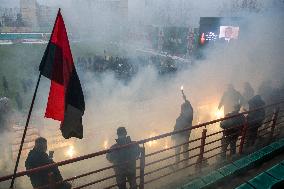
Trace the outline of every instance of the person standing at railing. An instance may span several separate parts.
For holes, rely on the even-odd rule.
[[[247,140],[246,147],[249,147],[254,145],[257,138],[258,128],[261,127],[263,122],[265,118],[265,109],[260,109],[260,110],[249,112],[247,116],[248,127],[246,136]],[[256,95],[248,102],[249,106],[249,111],[265,106],[265,102],[262,99],[260,95]]]
[[[49,155],[46,153],[47,149],[47,141],[44,137],[40,137],[35,140],[35,144],[34,148],[30,151],[27,158],[25,162],[25,166],[27,170],[28,170],[50,164],[55,163],[52,159],[53,153],[49,153],[51,154]],[[59,170],[58,167],[54,167],[47,169],[43,170],[33,173],[29,174],[30,180],[33,187],[34,188],[42,187],[48,185],[49,183],[49,173],[52,173],[53,175],[54,182],[58,182],[63,180],[63,179]],[[63,182],[63,183],[56,187],[55,189],[71,189],[71,185],[67,182]]]
[[[116,177],[117,184],[119,188],[120,189],[126,189],[126,179],[129,183],[130,187],[130,189],[135,189],[137,188],[136,177],[136,160],[139,158],[141,150],[138,144],[133,144],[131,146],[117,150],[114,150],[114,151],[107,154],[106,157],[108,161],[115,165],[114,169]],[[125,128],[126,127],[119,127],[117,130],[117,134],[118,138],[116,140],[116,144],[112,145],[110,149],[117,148],[132,143],[130,136],[127,136],[127,132]]]
[[[226,154],[228,146],[230,145],[230,157],[231,157],[236,154],[236,145],[238,137],[241,133],[242,128],[245,122],[245,116],[242,114],[239,115],[239,116],[231,118],[224,120],[220,123],[220,127],[225,130],[223,130],[223,137],[221,141],[222,147],[222,153],[221,155],[222,161],[225,157],[226,159]],[[238,104],[234,106],[234,111],[225,115],[225,117],[233,116],[239,114],[240,108],[242,107]]]
[[[245,101],[242,95],[236,90],[232,84],[228,84],[227,89],[224,93],[220,101],[218,108],[219,109],[224,106],[224,115],[225,115],[233,111],[234,111],[234,105],[237,104],[244,105],[244,101]]]
[[[248,102],[254,95],[254,90],[250,84],[249,82],[245,82],[244,85],[244,90],[242,95],[244,99],[244,109],[245,111],[248,110]]]
[[[184,94],[182,89],[183,98],[185,102],[181,105],[181,112],[179,116],[176,120],[176,123],[174,127],[174,131],[177,131],[192,127],[193,115],[193,109],[191,103],[187,100],[185,95]],[[178,165],[180,160],[180,156],[181,148],[183,148],[183,155],[184,159],[188,159],[189,157],[189,150],[188,152],[189,146],[189,141],[191,130],[187,130],[189,131],[186,131],[172,135],[172,141],[173,139],[175,145],[177,145],[184,144],[181,146],[179,146],[175,148],[175,152],[176,156],[175,155],[176,162],[176,166],[172,168],[176,168],[176,170],[179,166]],[[188,165],[188,160],[186,160],[182,162],[184,162],[184,166]]]

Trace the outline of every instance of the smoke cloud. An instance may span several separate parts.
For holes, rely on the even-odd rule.
[[[143,67],[138,65],[139,71],[127,84],[117,79],[112,72],[97,74],[91,71],[84,73],[79,71],[79,77],[82,83],[86,102],[86,109],[83,120],[85,139],[75,141],[76,156],[82,155],[107,148],[115,142],[116,134],[116,128],[124,125],[134,141],[172,131],[183,101],[179,86],[184,85],[184,90],[194,109],[194,124],[215,119],[215,112],[222,94],[227,84],[232,83],[238,91],[243,92],[243,83],[247,81],[252,85],[256,92],[260,84],[266,80],[271,80],[275,88],[283,84],[284,59],[283,54],[284,42],[283,12],[280,5],[284,6],[275,0],[270,3],[260,0],[261,11],[256,13],[244,11],[236,15],[232,15],[229,1],[206,0],[197,1],[156,1],[149,9],[141,8],[143,1],[129,1],[128,19],[120,22],[120,28],[117,24],[118,20],[114,19],[121,13],[94,7],[93,1],[40,1],[40,3],[62,8],[62,12],[68,29],[72,35],[81,37],[82,44],[71,44],[75,64],[78,57],[98,54],[102,55],[103,50],[107,48],[107,53],[123,56],[136,56],[140,53],[133,52],[134,41],[127,41],[127,35],[123,35],[123,31],[144,25],[150,24],[161,25],[174,24],[184,26],[198,27],[199,16],[235,16],[242,17],[243,22],[240,26],[240,38],[229,45],[215,45],[204,49],[202,53],[206,55],[206,59],[195,61],[193,65],[175,74],[161,76],[154,66]],[[27,48],[15,46],[8,48],[0,45],[1,58],[0,63],[0,72],[1,76],[8,72],[18,73],[16,77],[20,79],[30,77],[35,82],[38,74],[37,69],[45,48],[45,46]],[[42,78],[33,114],[34,120],[33,124],[39,126],[42,135],[48,135],[54,132],[58,132],[59,122],[43,119],[49,88],[49,80]],[[108,164],[103,156],[78,164],[70,165],[62,169],[64,177],[74,176],[74,168],[76,168],[76,175]],[[159,140],[156,144],[146,145],[146,153],[171,144],[170,138]],[[126,45],[116,47],[115,51],[109,49],[109,43],[118,38]],[[19,82],[14,81],[13,77],[9,77],[16,89],[13,93],[22,91]],[[209,134],[220,129],[218,124],[207,127]],[[31,100],[33,88],[24,97],[28,105]],[[59,161],[65,159],[64,155],[56,152],[54,160]],[[191,133],[191,139],[200,137],[201,129]],[[24,123],[27,110],[23,110],[20,122]],[[99,179],[97,176],[92,176],[87,179]],[[170,10],[169,16],[165,15],[166,10]],[[52,129],[43,129],[42,125]],[[75,185],[84,181],[75,181]],[[5,134],[8,139],[10,134]]]

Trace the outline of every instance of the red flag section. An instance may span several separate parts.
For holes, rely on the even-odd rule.
[[[53,33],[52,33],[50,42],[56,46],[55,59],[54,58],[53,71],[51,77],[51,84],[49,96],[46,110],[45,117],[54,119],[60,121],[64,121],[65,103],[65,92],[67,88],[69,82],[70,74],[72,73],[72,69],[74,65],[69,43],[65,26],[65,25],[61,14],[59,10],[57,17]]]
[[[68,138],[72,137],[83,138],[82,118],[85,108],[84,98],[80,82],[77,74],[75,68],[74,64],[67,34],[63,18],[59,9],[52,34],[48,45],[40,65],[41,74],[50,79],[51,79],[51,83],[47,106],[46,108],[45,117],[50,118],[61,121],[61,130],[64,137]]]

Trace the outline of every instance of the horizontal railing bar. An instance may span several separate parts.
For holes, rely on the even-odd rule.
[[[205,143],[205,146],[219,141],[222,140],[223,136],[222,138],[218,139],[215,140],[207,143]]]
[[[166,168],[168,168],[172,166],[180,163],[181,162],[188,161],[186,160],[192,159],[199,156],[201,154],[197,154],[193,156],[190,156],[190,157],[179,161],[165,166],[159,168],[149,172],[145,173],[144,176],[150,175],[151,174],[157,172]]]
[[[206,138],[209,137],[216,135],[223,132],[225,130],[222,130],[208,135],[206,135]]]
[[[204,154],[217,149],[222,147],[222,145],[215,147],[210,149],[206,151],[204,151]]]
[[[204,161],[217,156],[225,152],[220,152],[218,153],[213,155],[202,159],[202,161]],[[226,152],[229,150],[231,149],[227,149]]]
[[[144,183],[145,185],[154,181],[158,180],[162,178],[170,175],[177,172],[188,168],[192,166],[198,164],[196,163],[192,163],[179,169],[177,169],[174,171],[158,177],[147,181]]]
[[[271,133],[272,132],[265,132],[267,133],[263,133],[258,136],[262,136],[261,137]]]
[[[177,145],[169,147],[170,148],[165,148],[165,149],[154,152],[146,155],[144,156],[147,157],[152,156],[165,151],[172,149],[177,147],[182,146],[186,144],[188,144],[199,140],[202,138],[196,138],[198,139],[191,140],[187,142]]]
[[[151,164],[155,164],[162,161],[172,158],[178,155],[180,155],[186,153],[190,151],[192,151],[201,147],[201,145],[187,150],[185,151],[180,152],[180,153],[169,156],[155,161],[145,164],[145,168],[147,166],[153,165]]]
[[[111,179],[111,178],[115,178],[117,176],[115,175],[111,175],[113,176],[106,177],[93,182],[88,183],[78,187],[74,188],[75,189],[85,188],[85,187],[96,184],[103,181]]]

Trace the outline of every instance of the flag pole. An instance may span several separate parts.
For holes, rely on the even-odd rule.
[[[36,96],[39,84],[41,77],[41,71],[40,74],[39,74],[36,86],[36,88],[33,95],[32,102],[30,106],[29,112],[28,115],[26,122],[24,131],[21,142],[19,151],[18,153],[16,162],[13,174],[12,180],[10,185],[10,189],[13,189],[14,184],[16,176],[16,174],[20,158],[24,142],[24,141],[26,134],[30,119]],[[57,20],[58,16],[58,14],[57,14],[54,26],[53,27],[52,32],[53,34],[54,30]],[[50,39],[48,45],[50,44],[51,38],[52,35],[51,34]],[[59,7],[58,13],[62,10]]]
[[[10,187],[10,189],[12,189],[15,181],[16,175],[17,170],[21,154],[24,142],[24,141],[26,134],[30,119],[36,96],[39,84],[41,77],[41,72],[40,72],[37,82],[35,91],[34,92],[32,100],[29,111],[25,126],[24,132],[22,138],[19,151],[17,157],[16,165],[15,166],[12,179]]]

